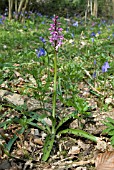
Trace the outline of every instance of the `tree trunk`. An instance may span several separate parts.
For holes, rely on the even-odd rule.
[[[91,16],[93,13],[92,8],[93,10],[92,4],[92,0],[90,0],[90,4]]]
[[[94,0],[94,4],[93,15],[94,16],[97,18],[98,8],[98,4],[97,0]]]
[[[21,20],[23,23],[25,19],[24,13],[25,14],[26,9],[29,2],[29,0],[26,0],[23,8],[22,9],[23,16]]]
[[[15,9],[16,15],[18,12],[18,4],[17,0],[15,0]]]
[[[29,0],[21,0],[19,4],[18,11],[18,19],[22,21],[24,18],[24,14],[26,9],[29,2]],[[22,15],[21,16],[21,14],[22,14]]]
[[[18,8],[18,14],[20,15],[23,5],[25,0],[21,0]]]
[[[114,20],[114,0],[112,0],[112,1],[113,13],[112,14]]]
[[[9,3],[9,14],[8,15],[10,21],[12,18],[12,13],[14,0],[10,0],[8,1]]]

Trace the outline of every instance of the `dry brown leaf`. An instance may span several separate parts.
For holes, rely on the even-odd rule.
[[[77,146],[71,146],[73,147],[69,150],[68,155],[73,155],[81,153],[80,152],[80,148]]]
[[[87,168],[85,167],[77,167],[76,170],[87,170]]]
[[[21,75],[18,71],[14,71],[16,77],[20,77]]]
[[[103,153],[98,154],[98,155],[95,162],[96,170],[114,170],[114,151],[105,151],[107,152]]]
[[[19,66],[21,65],[16,63],[12,66]]]
[[[107,143],[106,142],[102,140],[98,140],[96,147],[96,149],[103,152],[106,151],[107,145]]]
[[[43,143],[41,139],[39,138],[35,138],[34,141],[35,144],[43,145]]]

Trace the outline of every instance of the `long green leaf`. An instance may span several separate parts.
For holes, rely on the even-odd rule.
[[[12,123],[12,119],[7,119],[7,120],[1,123],[0,124],[0,128]]]
[[[57,127],[56,128],[56,132],[60,126],[61,126],[70,119],[73,118],[74,120],[74,118],[78,119],[80,118],[76,115],[79,113],[75,112],[72,113],[68,115],[62,119],[60,121]]]
[[[58,135],[65,134],[65,133],[72,134],[82,137],[86,138],[95,142],[97,142],[97,138],[94,136],[82,130],[78,129],[67,129],[60,131],[58,134]]]
[[[48,118],[48,115],[44,114],[43,115],[39,115],[33,112],[29,112],[28,111],[27,116],[31,116],[30,117],[38,122],[42,123],[42,124],[45,128],[46,130],[47,128],[48,133],[51,133],[50,127],[48,125],[44,120],[44,118]]]
[[[105,118],[111,123],[113,124],[114,127],[114,119],[113,119],[109,117]]]
[[[9,143],[5,145],[7,146],[5,146],[8,151],[10,151],[12,146],[17,139],[18,137],[15,133],[13,137],[14,138],[11,138],[9,142],[7,142]],[[20,134],[24,133],[25,129],[23,126],[21,129],[16,132],[19,134]]]
[[[49,158],[51,150],[52,150],[54,142],[55,136],[54,134],[48,134],[46,137],[43,149],[43,152],[42,161],[47,161],[48,157]]]
[[[43,125],[41,126],[35,123],[31,122],[28,123],[28,124],[34,127],[36,127],[41,130],[45,131],[47,134],[47,130]]]
[[[110,131],[114,130],[114,127],[109,127],[105,129],[102,131],[102,134],[106,134],[107,132],[107,135]]]

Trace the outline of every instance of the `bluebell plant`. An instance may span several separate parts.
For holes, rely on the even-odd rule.
[[[73,22],[73,26],[78,27],[79,24],[77,20],[74,24]]]
[[[38,58],[42,56],[45,56],[46,54],[46,53],[45,49],[41,48],[35,50]]]
[[[104,73],[108,71],[108,67],[109,69],[110,67],[108,62],[105,62],[102,67],[102,72]]]
[[[90,36],[93,37],[97,36],[96,35],[95,32],[92,32]]]
[[[108,62],[106,61],[102,66],[101,71],[102,69],[102,73],[104,73],[104,94],[106,91],[106,86],[107,74],[106,74],[108,70],[110,67]]]

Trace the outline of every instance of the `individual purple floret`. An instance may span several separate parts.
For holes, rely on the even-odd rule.
[[[49,28],[51,36],[50,39],[51,44],[53,45],[56,51],[58,51],[58,48],[62,45],[62,41],[64,38],[62,34],[62,30],[63,30],[60,26],[61,22],[60,24],[57,20],[58,18],[58,16],[55,16],[52,20],[53,20],[53,24],[50,24],[51,27]]]
[[[102,67],[102,72],[104,72],[102,73],[107,72],[108,68],[110,68],[108,61],[107,63],[106,61]]]

